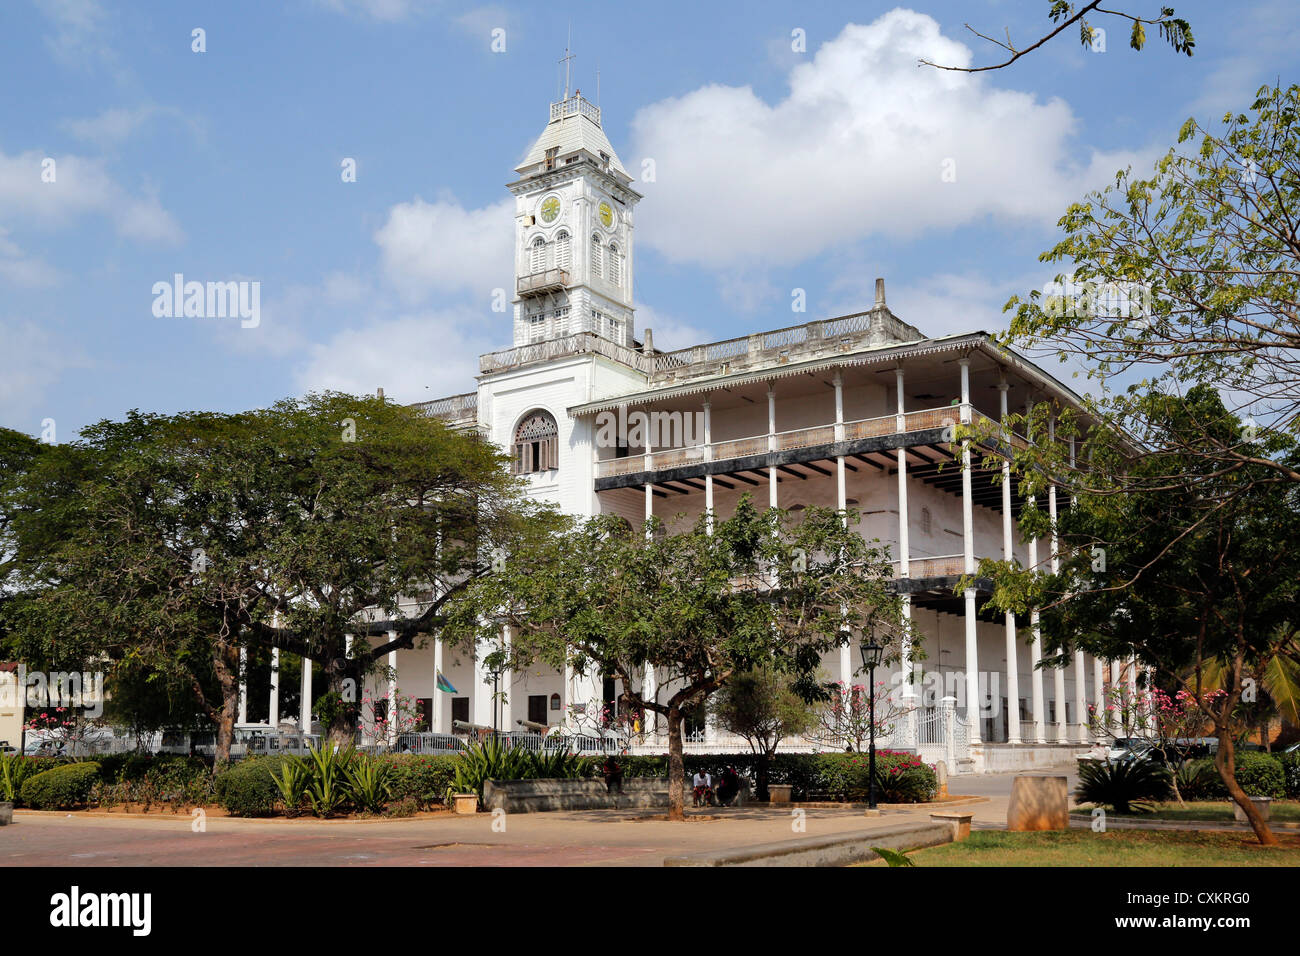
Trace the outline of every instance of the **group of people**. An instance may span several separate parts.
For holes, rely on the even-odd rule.
[[[734,767],[728,766],[722,773],[716,785],[712,774],[707,771],[698,771],[693,775],[692,782],[694,806],[711,805],[729,806],[738,796],[741,785],[741,779]]]
[[[733,766],[728,766],[721,774],[716,782],[712,774],[707,771],[700,771],[693,774],[692,783],[694,806],[729,806],[737,799],[743,782]],[[602,765],[602,774],[608,793],[622,794],[623,769],[612,755],[606,757]]]

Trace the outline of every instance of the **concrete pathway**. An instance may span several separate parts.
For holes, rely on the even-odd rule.
[[[185,815],[137,817],[16,811],[13,825],[0,829],[0,866],[278,866],[392,866],[660,865],[665,856],[928,820],[933,806],[883,811],[880,817],[867,817],[857,808],[780,808],[754,804],[744,808],[701,811],[684,823],[671,823],[655,814],[614,810],[510,815],[495,823],[490,813],[461,818],[450,814],[404,820],[348,821],[206,819],[206,832],[193,832],[191,819]],[[1004,824],[1013,774],[953,777],[950,792],[985,797],[986,801],[962,807],[974,813],[974,825],[987,829]]]

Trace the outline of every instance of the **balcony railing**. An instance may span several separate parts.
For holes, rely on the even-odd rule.
[[[922,578],[959,576],[965,574],[965,558],[963,553],[954,555],[909,557],[908,568],[908,578]],[[897,572],[901,563],[894,560],[894,566]],[[977,566],[980,558],[976,555]]]
[[[716,442],[712,446],[712,455],[708,456],[708,446],[703,445],[653,450],[648,464],[644,454],[604,460],[596,462],[596,478],[616,477],[651,470],[662,470],[711,459],[720,461],[762,455],[773,449],[783,451],[835,443],[837,425],[827,424]],[[843,423],[843,439],[848,441],[899,433],[897,414]],[[903,430],[909,432],[943,427],[956,422],[958,410],[955,406],[905,413]]]
[[[535,296],[561,291],[569,285],[569,272],[562,268],[551,268],[517,278],[517,294],[522,297]]]
[[[447,397],[427,402],[417,403],[410,407],[423,411],[427,416],[450,421],[463,421],[477,418],[478,392],[472,392]]]

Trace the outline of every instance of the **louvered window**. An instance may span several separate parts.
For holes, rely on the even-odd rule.
[[[570,238],[568,232],[560,232],[557,236],[555,241],[556,245],[556,267],[560,269],[568,270],[570,266]]]
[[[616,245],[612,244],[608,248],[607,278],[612,284],[617,285],[620,283],[620,258],[619,251]]]
[[[602,273],[602,250],[599,236],[593,234],[591,242],[591,255],[590,274],[594,277],[599,277]]]
[[[544,272],[546,259],[545,252],[545,244],[543,239],[539,236],[533,240],[531,248],[531,262],[530,271],[534,273]]]
[[[548,412],[538,409],[526,415],[517,428],[513,448],[512,471],[517,474],[526,474],[550,470],[558,468],[558,429],[554,418]]]

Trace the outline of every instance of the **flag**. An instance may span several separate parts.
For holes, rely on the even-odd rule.
[[[437,671],[436,684],[437,689],[449,694],[456,694],[457,690],[445,677],[440,671]]]

